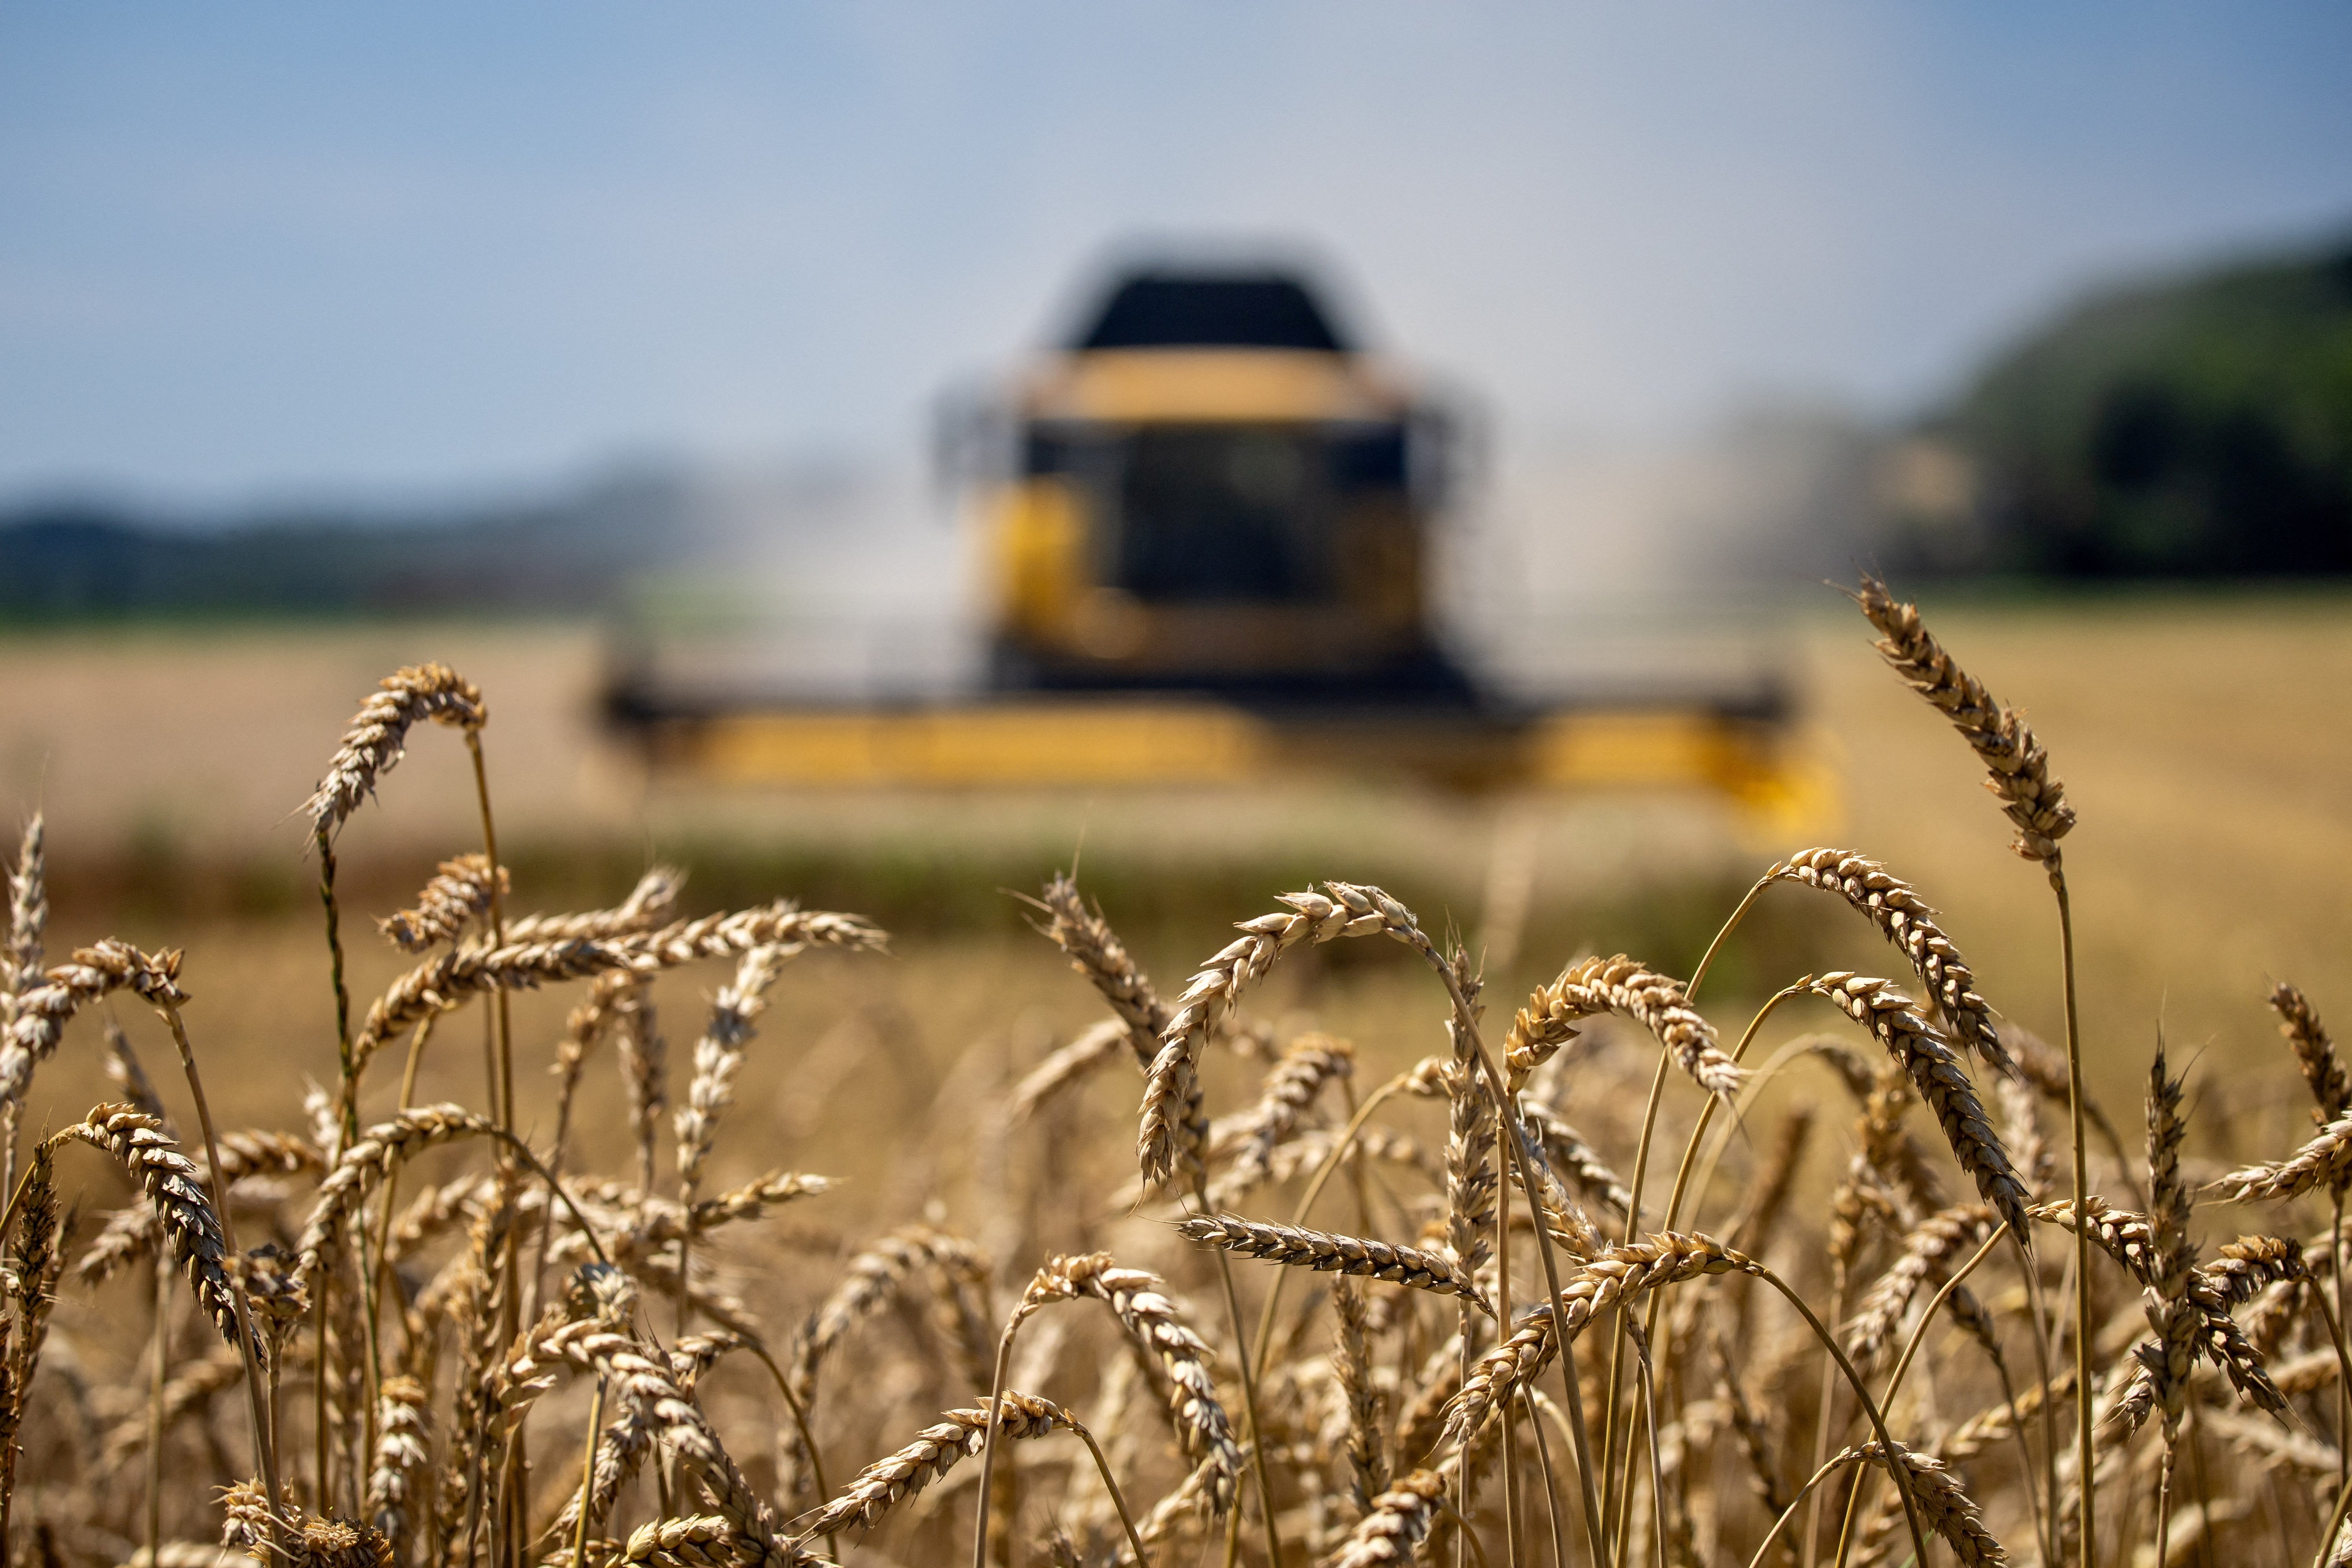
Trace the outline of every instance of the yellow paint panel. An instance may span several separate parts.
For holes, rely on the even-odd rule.
[[[1227,782],[1246,778],[1262,770],[1263,727],[1244,714],[1205,704],[1038,702],[908,713],[779,712],[720,718],[698,728],[691,747],[696,760],[714,774],[731,781],[810,784],[1054,784]]]
[[[1529,740],[1530,765],[1537,783],[1600,785],[1694,782],[1734,787],[1763,760],[1730,723],[1702,712],[1589,712],[1555,716],[1539,721]]]
[[[1255,421],[1287,422],[1395,418],[1403,411],[1403,401],[1394,390],[1366,375],[1356,362],[1343,356],[1290,352],[1172,350],[1146,352],[1097,352],[1072,356],[1041,376],[1030,396],[1028,411],[1033,416],[1115,423]]]
[[[1525,728],[1464,734],[1412,721],[1282,728],[1217,702],[1161,700],[1029,699],[927,710],[749,712],[690,722],[673,731],[672,757],[726,783],[853,787],[884,785],[1063,787],[1233,784],[1325,772],[1357,774],[1368,766],[1474,781],[1473,788],[1705,788],[1728,795],[1759,827],[1782,837],[1836,817],[1836,787],[1822,771],[1783,755],[1776,733],[1759,725],[1688,710],[1559,713]]]

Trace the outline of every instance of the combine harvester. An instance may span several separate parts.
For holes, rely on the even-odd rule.
[[[982,531],[994,582],[983,647],[969,677],[922,690],[829,689],[806,663],[769,658],[769,679],[722,634],[628,638],[608,690],[609,712],[642,735],[655,765],[726,781],[819,785],[1103,785],[1234,783],[1344,772],[1360,777],[1405,775],[1463,789],[1703,784],[1773,815],[1799,806],[1799,775],[1785,765],[1786,709],[1776,670],[1637,669],[1546,687],[1469,665],[1440,642],[1432,608],[1433,544],[1456,477],[1460,424],[1392,366],[1353,347],[1302,280],[1284,273],[1148,269],[1122,277],[1068,347],[1042,356],[950,431],[950,469]]]

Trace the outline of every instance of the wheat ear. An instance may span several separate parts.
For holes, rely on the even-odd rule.
[[[751,949],[740,962],[731,984],[719,991],[712,1003],[707,1026],[693,1052],[694,1071],[686,1102],[676,1111],[673,1127],[680,1202],[691,1207],[698,1194],[703,1166],[713,1142],[719,1118],[732,1101],[734,1080],[754,1031],[755,1021],[766,1006],[765,993],[775,981],[786,955],[780,947],[763,946]],[[678,1268],[681,1289],[678,1308],[678,1331],[685,1332],[689,1320],[686,1287],[691,1279],[690,1249],[694,1228],[690,1224],[680,1233]]]
[[[1537,989],[1520,1007],[1505,1039],[1507,1068],[1514,1089],[1568,1037],[1575,1021],[1604,1013],[1619,1015],[1644,1026],[1659,1041],[1677,1066],[1711,1095],[1736,1095],[1745,1075],[1721,1049],[1713,1026],[1691,1006],[1679,984],[1622,954],[1609,958],[1590,958],[1570,965],[1550,983]]]
[[[38,978],[42,964],[47,910],[44,817],[37,812],[24,828],[16,863],[8,874],[8,899],[5,942],[0,942],[0,1030],[14,1022],[17,1013],[17,996]],[[0,1100],[0,1193],[14,1192],[16,1183],[17,1145],[22,1110],[21,1098]]]
[[[366,1484],[364,1509],[373,1525],[399,1551],[404,1546],[414,1520],[412,1514],[414,1479],[429,1460],[430,1403],[428,1391],[416,1377],[397,1373],[383,1378],[378,1402],[378,1436]]]
[[[443,860],[421,891],[414,908],[403,910],[377,921],[380,933],[394,947],[410,953],[420,952],[438,943],[456,941],[467,926],[487,916],[492,899],[493,869],[487,856],[477,851]],[[499,893],[511,891],[507,868],[498,868],[494,878]]]
[[[1904,1239],[1900,1255],[1864,1295],[1844,1333],[1846,1349],[1864,1368],[1871,1367],[1920,1290],[1940,1283],[1955,1263],[1981,1243],[1997,1226],[1995,1215],[1987,1204],[1964,1204],[1947,1208],[1921,1221]]]
[[[54,1053],[68,1020],[84,1005],[118,989],[129,989],[152,1004],[176,1003],[186,999],[178,984],[180,954],[173,951],[152,955],[119,940],[110,939],[75,952],[68,963],[50,968],[36,984],[17,989],[5,1041],[0,1043],[0,1108],[21,1105],[36,1066]]]
[[[1105,1302],[1138,1346],[1157,1357],[1167,1379],[1170,1413],[1188,1454],[1216,1460],[1218,1470],[1210,1479],[1212,1506],[1220,1515],[1234,1505],[1242,1458],[1208,1369],[1209,1347],[1183,1322],[1159,1276],[1145,1270],[1121,1268],[1108,1253],[1055,1258],[1038,1271],[1007,1325],[1006,1340],[1024,1319],[1051,1302],[1092,1298]]]
[[[23,829],[16,863],[8,875],[8,917],[5,945],[0,947],[0,989],[12,996],[25,989],[41,971],[47,911],[45,817],[37,811]]]
[[[12,1232],[0,1239],[10,1244],[8,1293],[13,1304],[13,1321],[0,1330],[5,1354],[0,1356],[0,1540],[5,1540],[13,1501],[23,1427],[55,1298],[55,1287],[62,1262],[59,1197],[55,1185],[52,1145],[46,1141],[36,1145]]]
[[[1865,616],[1881,634],[1877,650],[1914,690],[1942,712],[1977,753],[1988,770],[1988,783],[2017,831],[2016,851],[2023,857],[2054,867],[2059,858],[2057,843],[2074,826],[2075,815],[2065,800],[2063,784],[2050,772],[2046,752],[2021,716],[2002,704],[1951,658],[1925,626],[1915,605],[1895,601],[1883,580],[1865,575],[1854,598]]]
[[[2216,1180],[2207,1188],[2234,1201],[2281,1200],[2352,1182],[2352,1111],[2326,1125],[2286,1160],[2240,1168]]]
[[[732,1520],[723,1515],[656,1518],[635,1530],[615,1559],[616,1568],[795,1568],[820,1561],[797,1549],[788,1551],[764,1544],[742,1532]]]
[[[402,756],[406,732],[415,723],[426,719],[464,731],[478,730],[488,718],[479,689],[445,665],[430,663],[401,669],[383,679],[356,713],[317,789],[302,809],[321,827],[330,831],[345,820],[373,790],[378,779],[395,766]]]
[[[945,1411],[940,1422],[920,1431],[910,1443],[860,1472],[843,1490],[803,1523],[796,1539],[804,1540],[852,1528],[869,1529],[900,1503],[942,1476],[961,1459],[980,1454],[991,1423],[988,1408],[973,1407]],[[1073,1430],[1076,1424],[1069,1412],[1050,1401],[1007,1390],[997,1398],[994,1426],[1003,1439],[1014,1440],[1043,1436],[1056,1429]]]
[[[1849,850],[1818,847],[1799,852],[1767,870],[1764,879],[1794,881],[1837,896],[1874,922],[1887,940],[1905,952],[1926,991],[1950,1026],[1951,1037],[2004,1073],[2013,1078],[2020,1070],[2001,1039],[1989,1004],[1975,992],[1972,971],[1937,922],[1936,910],[1907,883],[1889,873],[1881,863]]]
[[[642,933],[671,921],[686,875],[675,868],[657,865],[645,873],[621,904],[608,909],[572,913],[524,915],[506,921],[505,940],[510,943],[604,939]]]
[[[1382,1433],[1380,1394],[1372,1381],[1364,1298],[1361,1289],[1343,1276],[1331,1283],[1335,1327],[1332,1370],[1347,1423],[1346,1454],[1349,1462],[1349,1495],[1360,1516],[1369,1511],[1373,1499],[1387,1490],[1388,1465]]]
[[[1864,1026],[1905,1070],[1917,1092],[1936,1116],[1960,1166],[1973,1177],[1981,1195],[2021,1237],[2026,1232],[2028,1195],[1955,1053],[1908,998],[1887,982],[1836,971],[1799,983],[1815,994],[1830,1000]]]
[[[183,1155],[152,1119],[125,1105],[100,1104],[82,1121],[48,1139],[50,1147],[69,1140],[81,1142],[113,1156],[148,1195],[173,1254],[204,1310],[232,1348],[238,1343],[237,1317],[221,1228],[199,1168]],[[257,1360],[267,1353],[257,1339],[253,1348]]]
[[[1045,885],[1035,903],[1047,916],[1036,928],[1054,942],[1094,986],[1126,1027],[1126,1037],[1139,1066],[1149,1071],[1171,1013],[1097,908],[1089,906],[1069,875],[1058,874]]]
[[[1375,1568],[1412,1563],[1444,1507],[1444,1493],[1454,1483],[1456,1467],[1452,1465],[1417,1469],[1373,1499],[1369,1510],[1331,1561],[1330,1568]]]
[[[509,942],[501,946],[472,942],[444,953],[404,975],[373,1004],[352,1047],[355,1075],[384,1042],[429,1015],[454,1007],[472,994],[488,991],[534,988],[541,984],[626,970],[642,976],[704,958],[739,955],[766,944],[795,950],[811,946],[836,946],[866,952],[886,946],[887,936],[856,916],[800,910],[787,901],[730,915],[716,915],[631,935]]]
[[[1980,1511],[1946,1460],[1895,1446],[1895,1458],[1910,1487],[1923,1522],[1946,1542],[1963,1568],[1999,1568],[2010,1561],[2006,1550],[1985,1524]],[[1846,1455],[1895,1473],[1883,1443],[1872,1442],[1846,1451]]]
[[[1177,1224],[1178,1233],[1193,1241],[1286,1266],[1379,1279],[1465,1300],[1491,1316],[1493,1308],[1471,1276],[1448,1255],[1380,1241],[1246,1219],[1236,1215],[1220,1214],[1188,1216]]]
[[[1345,901],[1312,890],[1283,895],[1278,900],[1287,908],[1239,924],[1243,935],[1215,954],[1192,977],[1160,1032],[1158,1048],[1148,1071],[1138,1145],[1142,1173],[1148,1184],[1165,1180],[1181,1168],[1190,1173],[1200,1168],[1207,1131],[1195,1070],[1199,1049],[1223,1027],[1243,992],[1265,974],[1280,956],[1298,944],[1385,932],[1388,922],[1378,911],[1359,912]]]
[[[1130,1046],[1131,1032],[1126,1021],[1113,1016],[1092,1024],[1070,1042],[1053,1052],[1016,1085],[1007,1103],[1007,1120],[1016,1126],[1030,1120],[1041,1106],[1060,1092],[1080,1081]]]

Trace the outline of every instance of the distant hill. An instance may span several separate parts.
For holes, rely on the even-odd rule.
[[[25,618],[158,613],[340,614],[469,608],[578,609],[603,604],[627,577],[692,545],[702,527],[691,486],[673,476],[640,474],[615,478],[541,502],[429,518],[347,514],[324,510],[271,514],[210,527],[97,502],[37,502],[0,514],[0,612]]]
[[[1944,548],[1945,564],[2000,572],[2089,577],[2352,574],[2352,238],[2318,253],[2236,264],[2180,279],[2124,287],[2091,299],[1990,363],[1933,430],[1967,458],[1973,474],[1972,530],[1965,549]]]

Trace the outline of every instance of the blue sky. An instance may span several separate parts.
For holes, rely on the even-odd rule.
[[[1624,438],[1695,429],[1762,398],[1802,397],[1897,415],[1949,389],[1979,356],[2100,278],[2352,230],[2352,8],[2337,5],[1332,5],[1233,0],[1063,5],[550,3],[326,5],[0,3],[0,495],[74,487],[203,501],[534,484],[636,452],[742,459],[909,450],[941,385],[1003,363],[1039,335],[1104,246],[1139,235],[1303,242],[1338,265],[1378,338],[1476,391],[1514,437]]]

